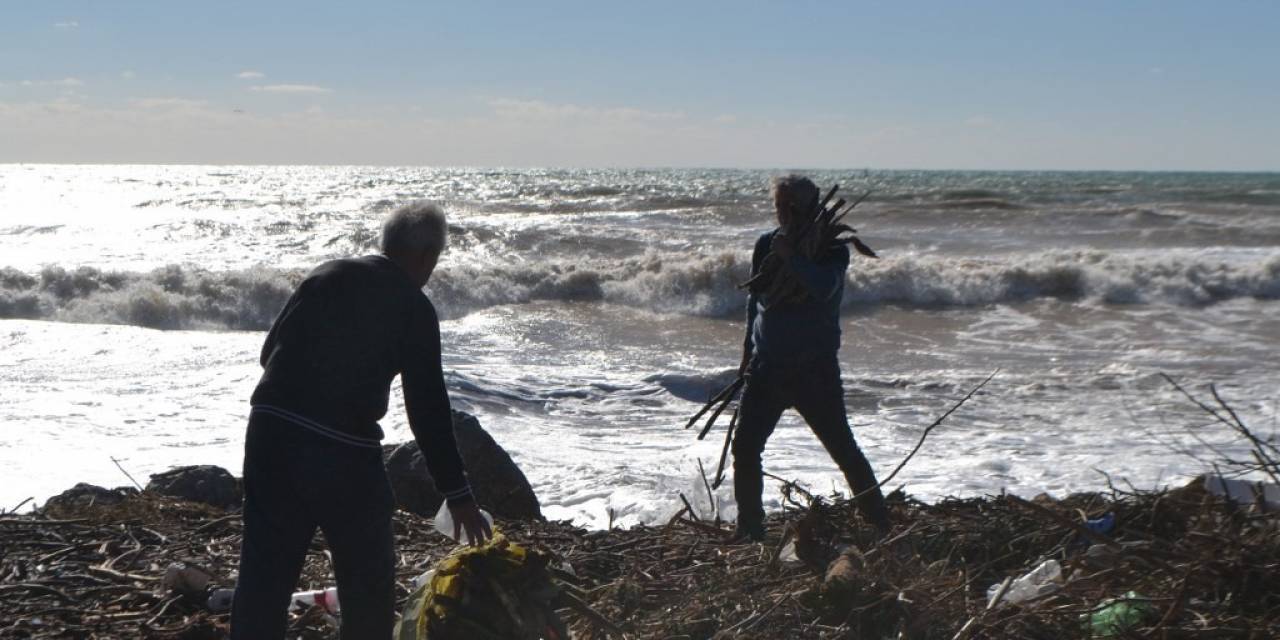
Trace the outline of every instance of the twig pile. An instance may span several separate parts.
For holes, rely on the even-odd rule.
[[[733,545],[719,520],[705,521],[686,504],[665,526],[593,532],[555,521],[506,521],[498,525],[511,540],[547,553],[566,594],[560,613],[575,638],[914,638],[928,640],[1075,638],[1280,638],[1280,511],[1262,498],[1238,503],[1210,492],[1218,478],[1210,476],[1173,491],[1085,493],[1057,501],[1044,495],[1028,501],[1012,495],[921,503],[896,490],[887,497],[894,529],[885,539],[860,520],[854,501],[818,498],[792,482],[784,484],[784,511],[768,518],[766,544]],[[0,513],[0,638],[163,638],[209,640],[227,637],[227,614],[208,611],[203,600],[158,589],[165,568],[173,561],[199,565],[231,587],[242,533],[239,514],[136,491],[117,504],[81,504],[50,508],[36,514]],[[398,608],[406,603],[409,579],[434,566],[453,546],[421,517],[398,511],[395,523],[400,572]],[[1051,558],[1062,566],[1063,581],[1029,599],[1012,598],[1002,587],[991,600],[987,587],[1006,584]],[[1220,398],[1212,407],[1227,425],[1254,445],[1256,471],[1275,468],[1274,441],[1241,431],[1243,423]],[[334,619],[315,607],[292,617],[291,638],[336,639]],[[309,552],[299,589],[315,589],[333,584],[321,537]],[[1089,620],[1120,605],[1136,613],[1122,623],[1100,627]],[[1113,521],[1113,528],[1088,526],[1092,522]]]
[[[577,638],[778,638],[857,638],[894,636],[951,639],[962,629],[969,638],[1089,638],[1083,619],[1107,600],[1132,591],[1154,611],[1128,633],[1164,637],[1280,638],[1280,518],[1207,494],[1198,482],[1188,487],[1170,492],[1082,494],[1057,502],[1045,498],[1029,501],[1010,495],[922,504],[896,491],[888,497],[895,529],[885,542],[860,521],[852,502],[816,499],[791,484],[787,491],[793,509],[769,518],[769,542],[763,545],[729,545],[727,530],[683,509],[665,526],[593,532],[554,522],[500,522],[510,539],[541,548],[560,559],[565,589],[590,606],[561,612]],[[198,563],[231,585],[240,531],[238,515],[142,493],[114,507],[89,507],[78,514],[2,516],[0,527],[0,638],[225,638],[227,616],[206,611],[204,603],[158,591],[159,578],[170,561]],[[413,514],[398,513],[396,519],[403,605],[409,578],[429,568],[448,551],[450,543]],[[1036,600],[987,608],[986,587],[1023,573],[1049,557],[1059,559],[1068,578],[1058,591]],[[336,629],[319,608],[293,617],[293,634],[305,638],[336,638]],[[320,540],[308,558],[300,588],[319,588],[332,583]],[[1082,527],[1083,518],[1112,512],[1119,524],[1109,536]]]

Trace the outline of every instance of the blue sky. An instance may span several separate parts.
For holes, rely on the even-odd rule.
[[[632,2],[206,2],[66,2],[0,3],[0,162],[156,162],[557,166],[680,166],[1071,169],[1278,170],[1280,158],[1280,2]]]

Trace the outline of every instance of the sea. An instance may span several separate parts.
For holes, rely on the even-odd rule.
[[[700,442],[685,422],[737,371],[744,331],[744,292],[753,240],[773,226],[768,181],[782,170],[432,168],[333,166],[113,166],[0,164],[0,508],[31,507],[78,482],[122,486],[179,464],[217,464],[240,474],[248,399],[260,373],[258,351],[274,316],[307,270],[328,259],[376,253],[381,219],[398,205],[420,198],[441,202],[449,214],[450,244],[426,291],[442,316],[445,374],[454,407],[475,414],[530,479],[548,517],[599,527],[663,522],[688,499],[702,513],[733,519],[732,481],[710,491],[723,444],[725,418]],[[995,378],[925,437],[919,451],[886,486],[925,500],[1012,492],[1024,495],[1170,486],[1249,452],[1232,432],[1170,385],[1170,378],[1196,397],[1213,403],[1208,384],[1259,435],[1276,436],[1280,350],[1280,174],[1195,173],[882,171],[804,171],[847,198],[870,194],[848,217],[880,258],[853,257],[843,301],[842,372],[852,431],[882,478],[901,463],[933,422],[993,372]],[[788,412],[768,443],[764,469],[818,494],[849,491],[831,460],[798,416]],[[389,443],[410,440],[398,387],[383,425]],[[778,479],[766,486],[766,508],[781,509]]]

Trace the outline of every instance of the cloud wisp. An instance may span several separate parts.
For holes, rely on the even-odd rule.
[[[71,77],[67,77],[56,80],[23,80],[20,84],[25,87],[79,87],[84,85],[83,81],[77,78]]]
[[[77,29],[80,26],[78,21],[74,20],[64,21],[58,22],[53,25],[56,29],[65,30]]]
[[[333,89],[326,87],[316,85],[302,84],[274,84],[270,85],[257,85],[250,87],[251,90],[257,92],[287,94],[324,94],[333,93]]]
[[[261,79],[266,77],[266,74],[262,72],[254,70],[247,70],[237,73],[236,77],[240,79]]]

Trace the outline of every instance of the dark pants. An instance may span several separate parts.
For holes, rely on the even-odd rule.
[[[872,468],[854,440],[847,420],[838,362],[833,358],[785,366],[753,362],[740,404],[739,423],[732,447],[734,458],[734,489],[739,511],[738,530],[758,538],[763,534],[762,479],[761,454],[783,411],[793,406],[802,416],[841,470],[854,493],[858,494],[877,485]],[[888,528],[888,514],[881,491],[877,488],[858,500],[859,510],[872,524],[883,530]]]
[[[323,532],[331,554],[341,608],[341,639],[391,638],[394,621],[394,555],[391,522],[394,501],[379,449],[357,447],[335,441],[275,417],[254,414],[248,424],[244,466],[244,527],[239,574],[231,618],[232,640],[281,640],[286,634],[286,613],[317,526]]]

